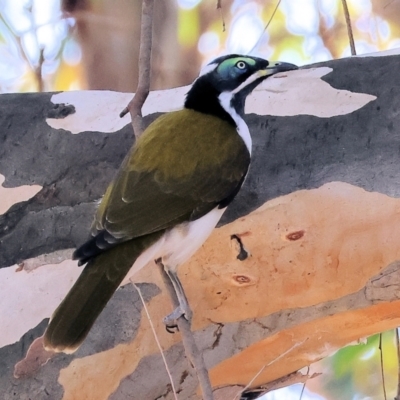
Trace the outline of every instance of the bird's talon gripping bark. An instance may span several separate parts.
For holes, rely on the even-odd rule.
[[[168,333],[173,334],[179,332],[179,328],[178,325],[174,324],[176,325],[166,325],[165,328]]]
[[[192,311],[188,306],[185,310],[185,308],[181,306],[178,306],[173,312],[168,315],[164,317],[163,321],[166,327],[167,332],[171,333],[175,333],[180,330],[177,324],[177,320],[181,317],[183,317],[191,324],[192,315]]]

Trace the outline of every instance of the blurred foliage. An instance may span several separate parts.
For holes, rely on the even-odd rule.
[[[177,3],[177,22],[171,22],[176,28],[176,35],[179,46],[179,51],[191,58],[188,62],[193,64],[193,50],[198,51],[203,64],[221,54],[235,52],[256,54],[268,58],[287,61],[301,65],[350,55],[347,33],[341,0],[282,0],[267,31],[263,31],[279,0],[264,1],[260,0],[221,0],[222,9],[217,10],[217,0],[171,0]],[[76,33],[75,15],[62,10],[62,0],[3,0],[0,4],[0,92],[46,90],[67,90],[87,88],[79,43],[79,37]],[[351,17],[357,52],[359,54],[400,47],[400,0],[347,0]],[[87,13],[98,11],[100,2],[96,0],[77,0],[73,2],[84,6]],[[179,84],[186,84],[187,76]],[[168,67],[160,65],[158,71]],[[175,73],[183,75],[181,70]]]
[[[199,23],[199,15],[198,10],[194,8],[189,10],[183,9],[179,9],[178,14],[179,17],[177,27],[178,40],[181,46],[185,47],[189,47],[196,46],[198,38],[201,33]]]
[[[80,86],[79,77],[79,47],[69,34],[74,24],[74,20],[61,14],[59,2],[54,0],[3,0],[0,4],[0,92],[48,90],[58,90],[60,85],[65,88],[74,88]]]
[[[322,385],[321,390],[325,393],[326,399],[340,399],[345,400],[358,399],[381,400],[385,398],[383,386],[381,362],[382,357],[385,388],[388,399],[393,399],[397,393],[398,362],[395,330],[382,333],[382,353],[380,350],[380,334],[368,338],[366,344],[362,344],[354,346],[349,346],[340,350],[332,356],[327,358],[323,362],[330,372],[325,376]]]
[[[397,394],[399,363],[397,353],[397,343],[396,334],[393,330],[382,333],[382,353],[380,349],[380,334],[374,335],[359,344],[353,344],[339,350],[332,355],[316,363],[311,366],[311,373],[320,371],[321,375],[308,381],[301,399],[303,400],[393,400]],[[261,400],[300,400],[301,392],[303,388],[302,383],[271,392],[264,396]],[[384,393],[382,375],[382,370],[384,375],[386,399]],[[383,370],[381,367],[383,362]]]

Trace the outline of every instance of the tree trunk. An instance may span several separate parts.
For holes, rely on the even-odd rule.
[[[245,185],[207,242],[179,272],[194,313],[193,328],[199,348],[203,350],[214,388],[219,399],[230,399],[248,383],[252,389],[277,381],[276,385],[304,379],[296,371],[361,338],[400,325],[400,244],[400,137],[400,82],[397,75],[400,55],[385,57],[357,57],[328,62],[268,79],[248,100],[246,120],[253,138],[252,166]],[[68,92],[56,93],[0,95],[0,173],[6,177],[0,192],[0,292],[3,298],[0,307],[0,397],[47,399],[172,399],[169,381],[137,292],[130,284],[120,287],[80,348],[73,355],[57,354],[36,371],[32,358],[20,363],[34,339],[42,335],[51,314],[81,271],[69,258],[74,247],[85,240],[97,203],[134,139],[129,118],[119,119],[118,114],[132,95],[112,92]],[[180,399],[199,399],[196,378],[185,357],[179,334],[166,333],[161,318],[172,310],[156,267],[150,264],[134,277],[141,289],[174,378]],[[144,110],[147,124],[163,112],[178,109],[188,88],[152,92]],[[239,238],[244,248],[240,253]]]
[[[82,49],[82,68],[86,87],[90,89],[102,89],[129,92],[136,90],[138,79],[138,62],[140,38],[140,22],[142,1],[110,0],[64,0],[62,4],[63,11],[67,12],[75,18],[76,24],[75,37]],[[184,46],[179,42],[177,33],[178,15],[178,7],[175,0],[157,1],[154,7],[152,65],[152,89],[169,88],[189,83],[197,76],[201,61],[196,45]]]

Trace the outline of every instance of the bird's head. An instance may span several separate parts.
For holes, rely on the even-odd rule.
[[[199,76],[188,93],[186,98],[185,107],[209,114],[212,114],[229,120],[231,113],[228,108],[232,108],[238,115],[243,115],[245,99],[257,85],[267,78],[277,73],[297,69],[298,67],[293,64],[282,62],[270,62],[264,59],[256,57],[233,54],[225,56],[219,57],[204,67]]]

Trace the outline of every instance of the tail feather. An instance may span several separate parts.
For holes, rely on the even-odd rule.
[[[96,320],[140,254],[160,237],[161,233],[149,235],[123,243],[89,260],[75,284],[55,311],[51,319],[44,336],[45,348],[53,351],[70,353],[76,350],[85,338]]]

